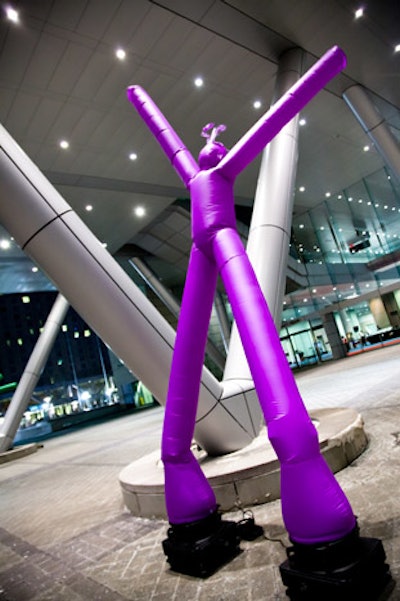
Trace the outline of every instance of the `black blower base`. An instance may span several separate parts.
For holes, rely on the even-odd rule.
[[[184,574],[196,577],[206,578],[235,557],[241,552],[240,545],[240,536],[236,522],[222,520],[220,514],[216,511],[206,518],[185,524],[171,525],[167,533],[168,538],[162,542],[164,552],[172,570]]]
[[[382,542],[378,539],[360,537],[357,526],[350,534],[339,540],[323,544],[309,545],[295,543],[287,550],[288,558],[280,567],[280,571],[283,583],[287,588],[286,594],[293,601],[356,601],[383,601],[388,598],[395,584],[391,576]]]

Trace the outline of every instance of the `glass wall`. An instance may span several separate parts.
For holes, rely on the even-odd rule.
[[[306,285],[290,286],[295,289],[285,296],[282,318],[282,337],[285,350],[291,364],[296,365],[318,359],[315,347],[316,337],[312,327],[308,327],[312,319],[327,312],[333,313],[340,336],[352,348],[358,347],[363,339],[384,338],[389,330],[395,337],[399,318],[398,310],[400,298],[400,185],[387,168],[383,168],[359,182],[324,199],[314,208],[293,218],[290,255],[304,266]],[[329,346],[324,345],[325,335],[321,324],[322,337],[321,348],[327,348],[326,356],[330,356]],[[394,299],[387,299],[389,293]]]

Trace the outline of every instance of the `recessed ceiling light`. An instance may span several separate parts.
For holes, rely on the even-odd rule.
[[[300,192],[304,192],[305,191],[305,187],[304,186],[300,186],[299,189]]]
[[[329,198],[331,195],[331,193],[330,192],[326,192],[325,195],[325,197]]]
[[[304,224],[299,224],[299,229],[304,229]]]
[[[2,239],[0,242],[0,248],[4,250],[5,250],[9,249],[11,245],[10,241],[6,239]]]
[[[364,152],[368,152],[370,150],[370,146],[369,145],[365,145],[363,148]]]
[[[260,109],[262,105],[261,101],[259,100],[255,100],[253,103],[253,107],[256,109]]]
[[[355,11],[355,18],[357,19],[361,18],[364,14],[364,9],[362,6]]]
[[[126,52],[125,50],[121,48],[117,48],[115,52],[115,56],[120,60],[122,61],[125,60],[126,56]]]
[[[299,121],[299,125],[302,126],[306,125],[307,122],[305,118],[301,118]]]
[[[204,83],[204,81],[202,77],[199,76],[195,78],[194,83],[196,87],[202,87]]]
[[[89,204],[85,206],[85,210],[89,212],[93,210],[93,206]]]
[[[32,271],[33,273],[37,273],[39,271],[38,267],[34,266],[33,268],[32,266]]]
[[[66,140],[61,140],[59,144],[62,149],[68,149],[69,147],[69,142]]]
[[[136,160],[138,158],[136,153],[133,152],[129,154],[129,159],[132,161]]]
[[[145,216],[146,212],[145,208],[142,206],[137,206],[136,208],[135,206],[134,213],[135,215],[140,218]]]
[[[394,49],[394,51],[395,53],[400,52],[400,44],[397,44]]]
[[[8,7],[7,9],[6,7],[6,16],[8,20],[14,22],[14,23],[18,23],[19,21],[19,12],[13,8],[12,7]]]

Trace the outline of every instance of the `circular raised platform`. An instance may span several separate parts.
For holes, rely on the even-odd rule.
[[[280,495],[280,467],[276,456],[268,440],[265,427],[257,438],[248,446],[238,451],[219,457],[210,457],[204,452],[198,452],[198,460],[214,491],[221,510],[227,511],[276,500]],[[333,472],[337,472],[347,466],[364,451],[368,444],[368,440],[361,415],[352,409],[343,408],[312,410],[310,416],[317,428],[321,451]],[[164,473],[159,450],[146,456],[130,464],[121,471],[119,478],[125,505],[135,516],[167,519],[164,498]]]

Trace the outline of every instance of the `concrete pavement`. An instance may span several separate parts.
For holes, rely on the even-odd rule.
[[[240,601],[287,601],[278,566],[286,558],[285,547],[289,544],[282,521],[279,500],[252,507],[256,522],[264,527],[264,538],[241,543],[242,553],[210,578],[201,580],[169,572],[161,546],[167,527],[166,521],[134,517],[124,507],[117,475],[127,464],[159,448],[163,409],[155,408],[64,434],[46,441],[37,452],[0,466],[0,601],[7,601]],[[308,409],[350,406],[362,412],[369,441],[368,449],[348,467],[336,475],[358,516],[362,535],[380,538],[383,542],[393,577],[398,581],[400,573],[400,345],[329,363],[298,374],[296,378]],[[390,596],[391,601],[400,601],[400,589],[398,584]],[[230,514],[226,518],[239,519],[242,513]]]

